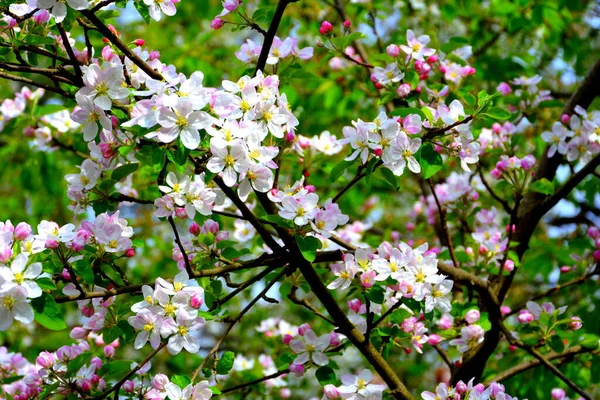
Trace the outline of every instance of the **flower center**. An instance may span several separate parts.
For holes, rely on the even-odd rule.
[[[235,160],[233,156],[229,155],[227,155],[224,159],[224,161],[227,167],[233,167]]]
[[[15,273],[14,276],[15,282],[19,285],[20,285],[24,282],[24,278],[23,273],[17,272],[19,273]]]
[[[145,325],[144,324],[143,330],[147,332],[149,332],[153,330],[154,329],[154,325],[153,323],[149,323]]]
[[[3,300],[3,304],[6,309],[8,310],[12,310],[15,302],[13,298],[11,297],[5,297]]]
[[[177,331],[179,335],[184,336],[188,335],[188,328],[185,326],[179,326],[177,330]]]

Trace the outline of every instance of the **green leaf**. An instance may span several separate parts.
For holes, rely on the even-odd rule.
[[[86,283],[90,284],[94,284],[94,273],[90,264],[88,260],[84,259],[76,261],[72,264],[73,269],[77,276],[81,277]]]
[[[456,49],[463,47],[469,44],[470,43],[468,39],[464,37],[456,36],[457,37],[452,37],[448,42],[444,44],[440,47],[443,52],[447,54],[451,52]]]
[[[383,304],[384,300],[385,290],[380,286],[373,286],[370,290],[366,291],[365,294],[366,298],[376,304]]]
[[[583,347],[587,349],[597,349],[600,345],[600,338],[596,335],[587,333],[589,334],[583,334],[583,339],[580,344]]]
[[[303,256],[307,261],[312,262],[316,259],[316,251],[322,247],[322,244],[320,240],[313,236],[309,236],[303,237],[296,235],[295,237],[299,248]]]
[[[34,311],[35,319],[38,323],[51,330],[62,330],[67,328],[64,318],[54,299],[47,293],[43,293],[41,297],[32,299],[31,304]]]
[[[222,355],[218,362],[217,361],[216,370],[217,374],[222,375],[228,374],[232,368],[234,363],[235,353],[231,351],[227,351],[222,354]]]
[[[131,370],[131,366],[134,361],[126,360],[116,360],[104,364],[100,369],[98,375],[102,377],[106,380],[113,378],[121,377]]]
[[[553,99],[555,100],[549,100],[541,101],[538,105],[537,107],[540,108],[547,108],[558,107],[562,107],[564,106],[564,102],[559,100]]]
[[[497,120],[505,120],[509,119],[512,115],[510,112],[502,108],[498,107],[493,107],[489,109],[483,115],[490,117]]]
[[[143,3],[143,1],[134,1],[134,5],[137,11],[147,24],[149,24],[150,23],[150,19],[148,6]]]
[[[416,114],[420,116],[423,121],[427,118],[425,114],[422,110],[422,109],[412,107],[408,107],[406,108],[400,108],[393,110],[390,114],[390,115],[395,116],[399,116],[403,118],[411,114]]]
[[[327,385],[328,384],[335,384],[336,382],[336,376],[335,372],[331,367],[327,366],[322,366],[316,370],[315,375],[319,383],[323,386]]]
[[[423,178],[427,179],[431,177],[441,169],[443,164],[443,160],[440,154],[436,152],[431,144],[427,143],[423,145],[415,155],[415,157],[420,164],[422,168]]]
[[[103,338],[106,343],[110,343],[119,338],[123,333],[123,332],[117,325],[113,325],[113,326],[105,328],[102,330],[103,336]]]
[[[335,182],[336,181],[340,178],[350,165],[354,164],[354,161],[348,161],[344,160],[334,166],[330,173],[330,178],[331,182]]]
[[[396,176],[394,175],[392,171],[387,168],[380,168],[379,170],[381,175],[382,175],[386,182],[390,184],[395,190],[398,190],[398,185]]]
[[[35,109],[34,116],[39,117],[56,113],[66,109],[67,108],[63,105],[51,104],[48,105],[38,106]]]
[[[136,171],[139,167],[139,163],[129,163],[131,164],[126,164],[119,167],[114,170],[111,175],[111,179],[115,181],[120,181],[130,174]]]
[[[529,185],[529,192],[535,192],[547,195],[551,195],[555,192],[554,185],[548,179],[544,178],[541,179],[537,181],[536,181]]]
[[[67,376],[72,376],[78,372],[80,368],[87,364],[90,360],[92,358],[93,354],[89,352],[86,352],[79,355],[72,360],[68,362],[67,371]]]
[[[190,378],[184,375],[175,375],[171,377],[171,382],[176,384],[177,385],[182,389],[191,384],[191,382]]]
[[[560,354],[564,351],[565,347],[565,345],[563,341],[558,335],[553,335],[550,339],[548,343],[551,349]]]
[[[56,290],[57,288],[53,281],[49,278],[40,278],[36,280],[36,282],[41,289],[44,290]]]

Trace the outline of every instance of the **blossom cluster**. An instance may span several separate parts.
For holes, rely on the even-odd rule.
[[[310,223],[311,228],[322,237],[329,238],[334,230],[339,226],[345,225],[349,221],[349,217],[341,212],[339,206],[330,199],[325,202],[322,208],[318,206],[319,197],[315,192],[314,186],[310,185],[303,185],[304,177],[289,187],[278,189],[273,189],[268,192],[267,196],[279,209],[279,215],[283,218],[294,222],[294,224],[300,227],[304,226]]]
[[[576,106],[574,115],[563,115],[560,122],[555,122],[552,127],[552,131],[546,131],[542,133],[542,139],[549,144],[548,157],[553,157],[557,153],[566,157],[568,162],[579,161],[583,163],[588,163],[594,155],[600,153],[600,111],[593,111],[589,113],[580,106]]]
[[[381,282],[390,288],[390,306],[404,298],[410,298],[424,303],[425,312],[431,312],[434,308],[444,312],[450,311],[451,305],[448,296],[454,283],[445,276],[438,273],[436,252],[429,251],[426,243],[414,249],[404,242],[394,246],[387,242],[383,242],[375,252],[371,249],[358,248],[354,254],[344,254],[344,264],[335,264],[332,269],[337,278],[328,285],[328,289],[345,289],[355,282],[365,289],[369,289],[377,283]]]
[[[196,332],[206,324],[204,318],[198,316],[198,310],[204,302],[203,295],[204,291],[202,287],[198,286],[196,280],[191,280],[187,272],[181,271],[174,279],[173,283],[167,281],[162,278],[157,278],[154,289],[147,285],[142,286],[143,300],[133,305],[131,309],[137,315],[129,317],[128,321],[132,327],[138,331],[134,344],[135,349],[140,349],[149,341],[152,348],[157,349],[161,343],[162,338],[168,338],[167,350],[172,354],[178,354],[183,349],[191,353],[197,353],[200,348],[199,339]]]
[[[337,387],[335,385],[329,384],[325,385],[323,389],[324,393],[322,399],[323,400],[356,399],[356,400],[365,399],[377,400],[382,398],[383,392],[388,388],[384,385],[373,383],[374,377],[372,373],[367,369],[360,371],[357,375],[345,374],[341,377],[341,385]]]
[[[270,65],[274,65],[287,58],[306,60],[312,58],[314,50],[312,47],[307,47],[300,49],[296,39],[292,37],[288,37],[283,40],[276,36],[275,36],[266,62]],[[247,39],[245,43],[241,45],[240,50],[234,54],[237,59],[245,63],[257,62],[262,49],[260,45],[256,44],[252,39]]]
[[[460,380],[454,387],[450,386],[446,383],[440,383],[436,388],[435,392],[426,391],[420,394],[423,400],[458,400],[462,399],[479,400],[518,400],[517,398],[506,394],[504,385],[494,382],[490,384],[487,388],[482,383],[474,384],[474,380],[472,380],[467,384]]]

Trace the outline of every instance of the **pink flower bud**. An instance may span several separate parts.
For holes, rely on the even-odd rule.
[[[110,346],[105,346],[103,350],[106,358],[111,358],[114,356],[115,352],[115,351],[114,347]]]
[[[480,320],[480,313],[479,311],[475,309],[472,309],[468,311],[465,316],[465,320],[470,324],[473,324]]]
[[[536,160],[534,156],[532,155],[528,155],[521,159],[521,166],[525,171],[529,170],[535,166],[536,164]]]
[[[437,334],[432,334],[430,335],[429,335],[427,343],[432,346],[438,345],[442,340],[441,336],[440,336]]]
[[[353,311],[356,313],[359,313],[362,305],[362,302],[358,299],[354,299],[349,301],[348,302],[348,307]]]
[[[438,61],[439,58],[438,55],[433,55],[429,57],[428,56],[427,60],[426,60],[428,64],[433,64]]]
[[[406,224],[406,228],[408,231],[412,231],[416,229],[416,225],[414,223],[410,222]]]
[[[600,262],[600,250],[595,250],[593,254],[593,258],[595,262]]]
[[[281,389],[280,390],[279,394],[281,398],[286,399],[291,397],[291,393],[292,394],[290,389],[285,387]]]
[[[560,268],[560,272],[563,273],[567,273],[571,271],[571,267],[569,266],[561,266]]]
[[[190,300],[190,306],[195,309],[199,309],[202,305],[204,301],[203,299],[203,295],[199,293],[197,293],[193,295]]]
[[[134,382],[130,380],[128,380],[124,382],[122,386],[123,390],[127,393],[132,393],[134,390],[135,389]]]
[[[332,33],[333,31],[333,25],[327,21],[323,21],[320,28],[319,29],[319,33],[322,35],[327,35]]]
[[[506,96],[510,94],[512,90],[509,84],[505,82],[503,82],[498,85],[497,90],[504,96]]]
[[[18,240],[24,240],[28,238],[31,234],[32,233],[32,229],[30,225],[24,222],[20,222],[16,227],[13,233],[15,239]]]
[[[564,390],[559,388],[555,388],[551,390],[551,395],[553,400],[562,400],[565,398],[566,394]]]
[[[185,210],[185,208],[181,207],[175,209],[175,216],[180,219],[188,219],[187,214]]]
[[[298,139],[298,142],[301,148],[304,149],[308,149],[310,146],[310,139],[306,137],[302,136],[301,135]]]
[[[588,228],[587,234],[593,239],[594,239],[598,238],[599,232],[599,228],[594,226],[592,226]],[[18,228],[20,224],[16,226]],[[16,233],[16,230],[15,231]]]
[[[293,143],[296,138],[296,134],[295,136],[294,132],[287,132],[285,136],[285,140],[289,143]]]
[[[331,384],[328,384],[323,387],[325,397],[328,399],[336,399],[340,398],[340,392],[339,392],[337,387]]]
[[[88,333],[88,331],[81,327],[75,327],[71,330],[70,335],[70,337],[73,339],[83,339],[87,337]]]
[[[441,65],[439,69],[442,74],[445,74],[447,71],[447,67],[443,65]]]
[[[166,385],[170,382],[169,378],[165,375],[161,373],[157,373],[152,380],[152,387],[157,390],[161,391],[164,390],[165,385]]]
[[[346,29],[350,27],[351,25],[351,21],[349,20],[345,20],[343,23],[343,25]]]
[[[286,334],[283,335],[282,340],[285,345],[289,345],[289,343],[295,338],[291,335],[286,333]]]
[[[304,336],[305,332],[312,329],[308,323],[305,323],[301,325],[300,326],[298,329],[298,331],[299,335]]]
[[[461,380],[456,384],[455,389],[458,394],[462,394],[464,393],[468,390],[468,386]]]
[[[50,240],[46,240],[45,244],[45,248],[51,249],[55,249],[59,247],[59,243],[55,240],[49,239]]]
[[[307,193],[314,193],[316,192],[316,188],[312,185],[307,185],[303,187],[309,192]]]
[[[1,249],[0,250],[0,262],[5,263],[7,263],[10,259],[11,258],[13,253],[11,248],[7,246],[6,246]]]
[[[82,315],[83,314],[85,317],[90,318],[93,314],[94,316],[94,307],[91,305],[86,305],[81,308]]]
[[[88,379],[83,379],[80,384],[81,389],[83,392],[87,392],[91,391],[92,387],[92,384],[90,380]]]
[[[102,49],[101,53],[102,59],[105,61],[110,61],[115,55],[113,52],[112,48],[110,46],[106,46]]]
[[[570,122],[570,116],[567,114],[562,114],[560,119],[562,123],[566,125],[567,124]]]
[[[508,272],[512,272],[513,271],[515,266],[513,261],[511,260],[507,260],[504,265],[503,268],[504,270]]]
[[[400,47],[395,44],[390,44],[386,49],[387,54],[391,57],[394,58],[398,57],[400,53]]]
[[[52,367],[54,365],[55,361],[54,355],[50,352],[44,351],[36,358],[36,363],[42,367],[47,369]]]
[[[215,221],[208,219],[203,225],[201,231],[201,233],[211,233],[216,234],[218,233],[220,228],[219,224]]]
[[[473,256],[474,255],[474,251],[472,247],[469,247],[465,248],[465,253],[470,256]]]
[[[493,169],[490,173],[491,176],[496,179],[500,179],[502,172],[501,171],[497,169]]]
[[[133,248],[129,248],[125,250],[123,254],[125,255],[123,256],[130,258],[134,256],[135,256],[135,250]]]
[[[135,40],[134,43],[136,46],[140,46],[140,47],[145,45],[145,40],[140,38],[139,38]]]
[[[412,88],[410,84],[404,83],[398,87],[397,92],[398,96],[402,98],[406,97],[409,93],[410,94]]]
[[[492,126],[492,131],[497,134],[500,134],[502,131],[502,125],[496,122]]]
[[[569,328],[574,331],[579,330],[582,326],[582,321],[580,317],[577,316],[573,316],[569,324]]]
[[[518,317],[517,315],[517,320],[522,324],[527,324],[531,322],[534,318],[533,314],[527,310],[521,310],[519,313]]]
[[[335,347],[339,346],[341,344],[341,340],[339,334],[335,332],[331,332],[330,335],[330,346]]]
[[[300,364],[293,364],[293,363],[289,365],[290,372],[294,373],[297,377],[299,377],[303,375],[305,370],[304,365]]]
[[[485,390],[485,386],[483,384],[479,383],[480,384],[475,385],[474,390],[479,393],[483,393]]]
[[[217,17],[216,17],[211,21],[210,26],[211,28],[215,30],[218,30],[222,28],[224,24],[224,22],[221,18]]]
[[[153,50],[154,51],[150,51],[149,56],[149,61],[153,61],[159,59],[160,57],[160,53],[159,51]]]
[[[445,315],[444,315],[437,321],[437,325],[439,329],[444,330],[450,329],[452,326],[452,321],[449,316]]]
[[[511,308],[507,306],[502,306],[501,305],[500,310],[503,316],[504,315],[505,315],[511,312]]]
[[[61,347],[56,351],[56,355],[59,360],[64,361],[68,361],[72,359],[73,357],[73,350],[70,346],[66,346],[66,345]]]
[[[102,360],[99,357],[95,356],[90,360],[90,365],[93,365],[97,370],[101,368],[103,364]]]

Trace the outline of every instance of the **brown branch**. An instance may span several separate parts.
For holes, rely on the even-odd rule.
[[[275,252],[281,251],[281,246],[276,242],[271,234],[266,229],[259,219],[250,211],[246,205],[233,190],[224,183],[220,177],[216,176],[213,180],[225,194],[226,196],[230,198],[245,218],[249,221],[259,234],[265,243]]]
[[[260,52],[255,71],[255,76],[258,71],[263,71],[266,65],[268,57],[274,38],[276,35],[285,10],[290,3],[298,1],[299,0],[279,0],[274,14],[269,27],[265,35],[262,47]]]
[[[543,363],[537,359],[533,359],[514,366],[500,373],[492,378],[487,379],[484,384],[487,386],[493,382],[499,383],[535,367],[539,366]],[[593,352],[594,350],[589,348],[585,348],[579,345],[577,345],[567,349],[561,353],[551,352],[543,357],[549,362],[558,359],[563,359],[571,357],[578,354]]]
[[[592,400],[592,397],[582,389],[575,383],[568,378],[554,365],[547,359],[536,349],[530,346],[528,346],[513,337],[511,333],[500,320],[499,325],[502,332],[509,343],[526,351],[535,358],[556,376],[586,400]]]
[[[162,81],[163,79],[162,75],[157,71],[153,69],[143,60],[136,54],[107,27],[94,13],[89,10],[81,10],[80,13],[86,17],[96,28],[128,58],[141,69],[152,78],[156,80]]]
[[[167,219],[170,224],[175,236],[175,241],[179,248],[181,252],[183,257],[186,270],[190,278],[194,276],[194,272],[191,266],[189,259],[182,243],[176,226],[172,216],[169,216]]]
[[[15,75],[10,74],[0,71],[0,78],[2,78],[14,81],[23,83],[44,89],[45,90],[59,94],[67,98],[74,99],[74,95],[70,94],[59,87],[56,87],[37,82],[31,79]]]
[[[274,284],[278,282],[287,272],[285,268],[283,268],[265,287],[258,295],[254,297],[246,307],[232,320],[230,322],[225,331],[212,348],[191,376],[191,381],[193,382],[211,356],[215,355],[221,344],[229,334],[233,328],[242,318],[260,299],[264,297]]]
[[[441,136],[445,133],[460,125],[465,124],[473,120],[474,116],[472,115],[468,115],[462,120],[446,126],[437,128],[428,129],[426,133],[422,136],[422,140],[425,141],[430,140],[436,137]]]
[[[221,390],[223,394],[239,390],[248,387],[254,386],[259,383],[272,379],[276,378],[282,375],[289,373],[289,369],[287,367],[286,369],[280,370],[274,373],[254,380]]]
[[[437,196],[433,182],[431,178],[427,180],[429,184],[431,191],[438,209],[442,230],[443,238],[449,250],[450,255],[454,266],[457,270],[459,268],[459,264],[455,254],[453,245],[451,239],[447,222],[446,215],[446,211],[444,207],[440,202]]]
[[[69,42],[69,39],[61,23],[57,23],[56,25],[61,37],[64,47],[75,70],[75,74],[76,84],[81,87],[83,84],[83,74],[79,63]]]
[[[152,352],[142,361],[134,368],[129,371],[123,378],[109,389],[98,396],[91,398],[91,400],[100,400],[105,398],[111,393],[115,391],[119,391],[123,384],[146,364],[167,345],[164,341]]]
[[[512,211],[507,201],[499,197],[491,187],[485,178],[480,164],[478,164],[477,172],[483,184],[492,197],[501,204],[506,213],[510,215]]]

